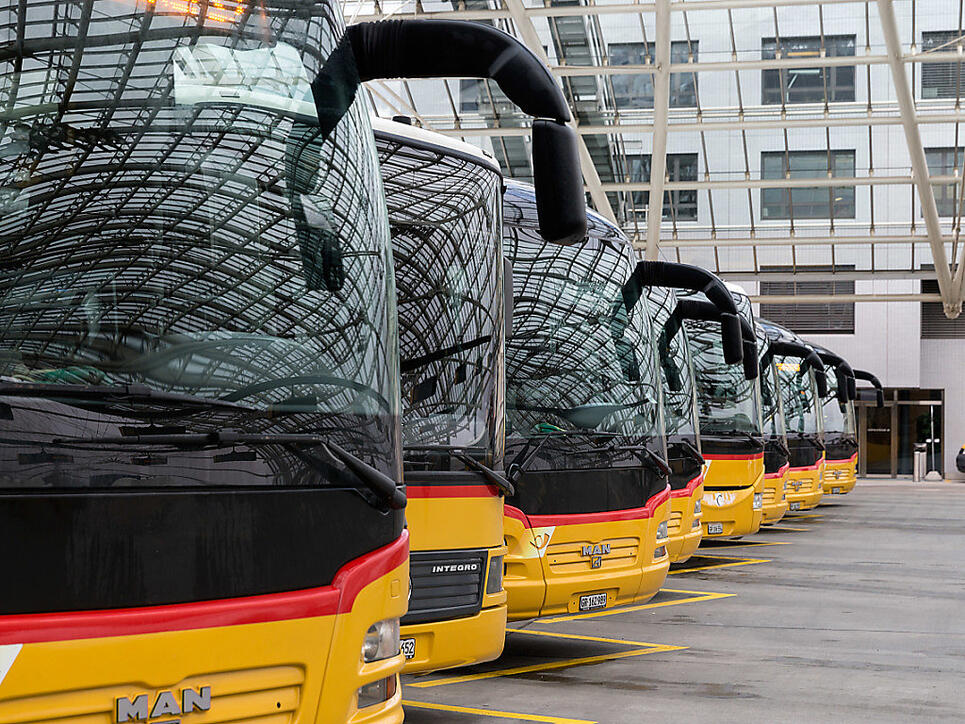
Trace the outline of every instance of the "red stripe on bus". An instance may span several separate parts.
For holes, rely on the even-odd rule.
[[[683,489],[671,490],[670,496],[675,498],[690,497],[699,485],[703,483],[704,476],[702,471],[698,476],[692,479]]]
[[[773,473],[766,473],[764,477],[767,479],[771,479],[783,477],[783,476],[790,468],[789,463],[785,463],[779,470]]]
[[[520,520],[528,528],[622,521],[644,519],[652,517],[658,507],[670,499],[670,489],[669,484],[665,489],[648,500],[645,506],[638,508],[580,514],[527,515],[515,507],[508,505],[504,506],[504,515]]]
[[[433,486],[407,485],[406,490],[407,497],[416,499],[437,498],[458,498],[497,497],[500,493],[495,486],[483,484],[474,484],[472,485],[437,485]]]
[[[817,470],[821,464],[825,463],[824,459],[822,458],[812,465],[806,466],[795,467],[791,467],[788,469],[792,472],[802,471]]]
[[[404,564],[409,556],[408,530],[404,530],[397,541],[348,562],[337,572],[331,585],[304,590],[219,600],[134,608],[75,612],[9,615],[0,617],[0,644],[18,644],[134,635],[259,623],[334,615],[350,611],[358,595],[366,586]]]
[[[752,454],[708,454],[704,453],[703,456],[706,460],[745,460],[750,461],[763,458],[764,453],[763,452]]]
[[[845,459],[829,459],[825,461],[828,464],[841,464],[850,463],[855,461],[857,457],[857,452],[849,458]]]

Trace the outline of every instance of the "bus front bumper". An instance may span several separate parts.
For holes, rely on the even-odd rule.
[[[786,495],[785,474],[774,477],[764,477],[764,488],[762,514],[762,525],[772,524],[781,520],[788,511],[789,505]]]
[[[824,495],[847,494],[854,489],[856,482],[856,456],[850,459],[830,461],[826,461],[822,482]]]
[[[682,563],[689,559],[697,549],[702,538],[703,530],[701,523],[703,512],[696,512],[696,504],[702,501],[703,493],[703,485],[696,485],[688,495],[673,496],[677,491],[671,493],[671,509],[669,523],[669,541],[667,547],[671,563]]]
[[[704,538],[728,538],[754,534],[759,530],[762,519],[762,509],[754,509],[754,498],[757,485],[744,488],[713,490],[705,490],[702,499],[702,525]]]
[[[786,496],[790,512],[808,510],[818,506],[823,496],[823,489],[822,478],[824,466],[823,462],[816,467],[804,468],[791,468],[788,477]]]
[[[502,605],[483,609],[474,616],[449,620],[407,625],[400,628],[400,640],[414,639],[412,649],[414,657],[407,659],[402,673],[414,673],[463,666],[491,661],[499,657],[503,650],[507,617],[507,605]]]

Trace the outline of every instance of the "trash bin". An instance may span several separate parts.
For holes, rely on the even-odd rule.
[[[924,479],[927,469],[927,447],[925,443],[914,443],[913,464],[913,482],[920,482]]]

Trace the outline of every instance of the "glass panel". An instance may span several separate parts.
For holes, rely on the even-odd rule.
[[[867,474],[891,475],[891,407],[887,406],[880,408],[869,406],[865,408],[867,416],[867,439],[862,452],[866,456]]]
[[[611,79],[616,109],[651,109],[654,103],[653,78],[652,74],[612,75]],[[611,65],[640,65],[654,63],[654,43],[635,42],[633,43],[612,43],[608,45],[609,61]],[[672,73],[670,77],[670,107],[695,107],[697,103],[696,75],[692,73]],[[698,53],[698,43],[695,41],[689,44],[685,41],[671,42],[671,64],[689,63],[691,54],[695,63]]]
[[[929,174],[933,176],[941,175],[946,176],[956,175],[960,170],[965,159],[965,148],[933,148],[925,150]],[[957,184],[932,184],[939,215],[945,217],[956,217],[955,209],[959,199],[959,189]],[[963,203],[958,215],[960,216],[965,203]]]
[[[923,99],[938,98],[960,98],[965,87],[965,65],[959,61],[949,63],[924,63],[921,67],[921,95]],[[936,51],[960,52],[962,44],[960,31],[951,31],[922,32],[922,52]]]
[[[762,71],[762,100],[763,104],[830,102],[847,102],[855,100],[855,66],[834,66],[803,68],[768,69]],[[844,36],[825,36],[822,42],[821,36],[799,37],[766,38],[762,40],[762,59],[775,59],[780,51],[781,58],[821,57],[822,51],[826,57],[855,56],[855,35]]]
[[[697,190],[683,190],[665,191],[662,213],[662,220],[697,221]],[[697,153],[693,154],[667,154],[667,174],[670,181],[697,181]],[[638,183],[649,183],[651,175],[651,154],[627,154],[628,181]],[[635,191],[630,193],[633,212],[644,215],[649,205],[649,191]]]
[[[762,219],[855,218],[855,186],[842,187],[766,188],[761,191]],[[832,177],[855,177],[855,156],[854,151],[820,151],[762,152],[762,178],[769,179],[796,178],[827,178],[830,155]]]

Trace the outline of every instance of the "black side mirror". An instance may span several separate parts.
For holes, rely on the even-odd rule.
[[[827,397],[829,389],[827,384],[826,371],[814,369],[817,386],[818,397],[822,398]]]
[[[742,361],[745,379],[750,380],[757,379],[760,373],[759,362],[756,352],[756,345],[745,341]]]
[[[725,363],[730,364],[735,364],[743,361],[743,341],[740,320],[737,314],[733,314],[725,312],[721,312],[720,316],[721,330],[721,338]]]
[[[587,225],[584,188],[576,134],[570,127],[558,122],[542,119],[535,119],[532,128],[532,149],[535,195],[541,235],[546,241],[564,244],[580,242],[587,236]]]
[[[857,394],[856,381],[853,376],[847,376],[847,384],[848,396],[849,400],[853,400],[857,399]]]

